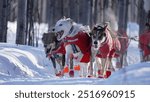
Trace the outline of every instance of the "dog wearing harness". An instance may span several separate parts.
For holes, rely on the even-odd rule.
[[[65,61],[64,57],[65,53],[65,49],[64,48],[62,43],[61,45],[61,42],[56,39],[56,36],[54,32],[47,32],[49,33],[44,33],[42,37],[42,43],[43,41],[46,57],[48,57],[51,61],[53,66],[56,76],[60,76],[61,74],[56,67],[56,64],[57,62],[61,70],[63,68],[64,64],[64,59]]]
[[[58,21],[57,22],[55,26],[55,31],[57,35],[57,40],[64,40],[64,44],[66,52],[65,57],[65,65],[64,69],[70,67],[69,65],[70,61],[70,58],[73,58],[76,63],[80,64],[81,68],[81,76],[85,76],[86,77],[88,73],[87,72],[87,67],[90,60],[90,49],[91,41],[90,37],[88,33],[90,31],[88,27],[80,24],[78,24],[74,22],[69,18],[63,18]],[[74,75],[74,69],[70,68],[69,70],[69,74],[72,78]]]
[[[112,67],[111,59],[115,57],[117,57],[120,55],[116,53],[118,49],[119,50],[120,49],[120,45],[119,40],[115,39],[113,39],[110,33],[110,29],[108,28],[108,24],[104,23],[106,24],[99,24],[97,25],[93,28],[91,33],[90,33],[92,40],[92,46],[91,48],[92,58],[95,58],[96,56],[96,61],[95,61],[97,65],[97,68],[99,68],[97,74],[98,72],[98,77],[101,78],[108,78],[111,74],[110,68]]]

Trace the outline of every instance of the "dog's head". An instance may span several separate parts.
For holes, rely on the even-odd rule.
[[[69,18],[64,18],[66,17],[63,18],[56,22],[56,24],[54,28],[54,32],[55,32],[57,36],[57,40],[59,40],[59,41],[66,37],[69,33],[72,27],[72,23],[73,21]]]
[[[57,42],[57,40],[54,32],[50,32],[48,33],[44,33],[42,37],[42,41],[44,46],[46,56],[47,54],[48,56],[48,54],[51,50],[55,49]]]
[[[92,46],[97,49],[99,48],[101,43],[104,42],[104,41],[106,37],[106,33],[105,33],[107,26],[108,25],[95,25],[92,30],[90,34],[90,35],[92,39]]]

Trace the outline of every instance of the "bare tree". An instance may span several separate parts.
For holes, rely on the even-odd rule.
[[[54,9],[55,9],[53,5],[55,1],[56,0],[48,0],[47,7],[47,14],[48,24],[48,28],[49,32],[52,28],[53,25],[54,27],[54,22],[53,17],[54,19],[53,15],[54,17]]]
[[[9,21],[14,22],[16,20],[17,14],[17,8],[18,4],[17,0],[9,0],[10,2],[10,6],[9,17]]]
[[[0,42],[6,42],[7,40],[7,28],[8,14],[8,9],[9,3],[8,5],[9,1],[10,0],[0,0]]]
[[[91,2],[92,4],[91,0],[79,0],[79,22],[81,22],[85,25],[89,25],[90,24],[90,20],[91,6]]]
[[[34,0],[27,0],[27,15],[26,19],[27,17],[26,24],[26,41],[28,45],[33,46],[34,46],[34,37],[35,39],[34,32]]]
[[[17,23],[17,31],[16,40],[16,44],[25,44],[26,36],[25,29],[26,31],[26,14],[27,4],[27,0],[18,0],[18,8]]]
[[[82,0],[68,0],[70,1],[69,4],[69,9],[68,7],[69,11],[69,12],[70,19],[71,17],[74,21],[79,23],[80,17],[79,15],[81,14],[79,14],[81,9],[80,10],[79,5]],[[64,0],[64,1],[65,1],[66,0]],[[65,11],[64,10],[64,12],[65,12]]]
[[[123,37],[124,35],[123,36],[124,33],[123,32],[126,32],[127,27],[128,13],[128,0],[119,0],[119,19],[118,26],[118,30],[121,31],[120,34],[122,34]],[[127,66],[128,65],[127,60],[127,51],[125,51],[123,55],[121,54],[120,58],[121,68],[123,66]],[[122,49],[126,50],[126,39],[124,39],[125,40],[123,45],[122,43],[121,45]]]
[[[146,17],[146,11],[144,9],[144,0],[139,0],[138,3],[138,23],[140,27],[139,26],[140,30],[139,28],[139,34],[140,34],[144,31],[145,25],[146,19],[145,21]]]
[[[146,12],[144,8],[144,2],[147,3],[146,0],[145,1],[143,0],[139,0],[138,3],[138,18],[139,30],[139,34],[142,34],[144,32],[146,20]],[[144,57],[143,52],[140,48],[140,57],[142,63],[144,61]]]

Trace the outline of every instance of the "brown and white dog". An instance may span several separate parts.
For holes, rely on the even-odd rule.
[[[65,55],[64,57],[65,53],[65,49],[61,48],[60,50],[60,45],[62,48],[63,44],[62,46],[59,41],[58,41],[54,32],[50,32],[48,33],[44,33],[42,39],[42,41],[44,45],[46,57],[50,58],[55,72],[56,76],[61,76],[61,72],[59,70],[58,72],[57,66],[57,62],[60,68],[60,70],[62,70],[64,65]]]
[[[111,74],[111,72],[112,71],[108,70],[113,68],[111,61],[112,58],[117,57],[120,55],[116,53],[119,49],[120,51],[120,44],[118,38],[117,40],[117,36],[115,39],[113,38],[112,37],[110,29],[109,30],[108,25],[106,22],[105,24],[101,24],[94,26],[94,27],[91,32],[90,34],[92,39],[92,44],[91,49],[92,55],[91,55],[94,61],[94,58],[96,58],[96,62],[98,69],[99,67],[98,72],[98,77],[103,78],[108,78]]]

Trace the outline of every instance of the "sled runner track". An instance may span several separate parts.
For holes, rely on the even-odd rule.
[[[27,71],[30,70],[27,66],[20,62],[18,58],[17,59],[14,55],[10,55],[12,54],[6,52],[0,51],[0,55],[5,57],[9,59],[9,60],[13,62],[13,64],[20,68],[20,70],[21,70],[29,75],[33,76],[33,72],[32,74],[31,71]]]

